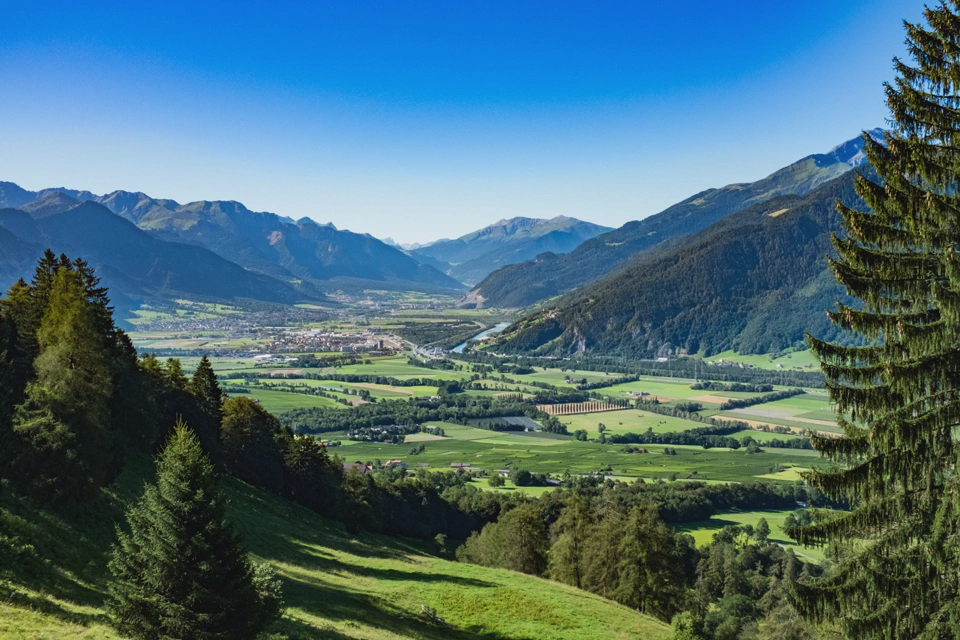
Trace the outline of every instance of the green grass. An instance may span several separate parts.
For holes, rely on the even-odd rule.
[[[229,515],[254,557],[271,564],[281,577],[288,612],[273,631],[305,640],[494,639],[549,639],[586,640],[647,638],[654,640],[667,637],[668,626],[620,605],[564,585],[508,571],[456,563],[432,555],[428,546],[414,541],[371,535],[350,536],[340,526],[304,509],[230,479],[225,483]],[[0,504],[0,525],[33,536],[43,561],[17,564],[10,583],[0,583],[0,638],[76,638],[103,640],[118,638],[109,626],[102,608],[108,577],[104,568],[114,528],[124,505],[134,498],[152,473],[152,465],[143,460],[126,471],[96,510],[88,513],[76,524],[31,510],[7,495]],[[433,607],[449,626],[438,626],[419,619],[421,604]]]
[[[789,440],[795,440],[801,438],[799,435],[774,433],[748,429],[734,433],[729,436],[738,440],[741,440],[748,435],[758,442],[762,443],[777,439],[784,441]]]
[[[599,436],[599,423],[604,424],[608,434],[641,433],[650,428],[656,433],[678,432],[705,426],[704,424],[688,420],[632,409],[625,410],[561,416],[557,416],[562,423],[566,424],[569,432],[581,429],[587,430],[589,438],[595,438]]]
[[[761,518],[766,519],[771,529],[770,540],[783,546],[791,548],[799,555],[818,562],[824,559],[823,549],[815,547],[804,547],[796,544],[783,533],[782,526],[786,516],[793,512],[793,509],[781,510],[743,511],[734,510],[721,512],[708,520],[680,525],[674,525],[675,529],[692,535],[698,546],[703,546],[710,543],[714,534],[726,526],[743,525],[751,525],[755,527]]]
[[[713,449],[705,450],[698,446],[669,446],[677,451],[677,455],[667,457],[661,453],[665,447],[660,445],[643,445],[651,454],[625,453],[622,446],[542,438],[527,434],[496,432],[454,425],[443,425],[447,438],[424,441],[425,451],[418,455],[409,455],[410,444],[393,445],[382,443],[355,442],[339,455],[350,460],[372,462],[376,460],[401,459],[412,467],[418,463],[424,463],[434,470],[449,469],[452,462],[471,464],[474,469],[490,472],[515,466],[534,472],[558,475],[568,471],[574,474],[586,474],[598,471],[626,478],[668,478],[674,475],[679,479],[734,482],[749,482],[769,473],[775,464],[806,467],[817,464],[819,459],[815,451],[787,449],[768,449],[763,453],[750,455],[741,450]],[[324,439],[338,439],[338,434],[324,434]],[[608,464],[613,471],[605,471]]]
[[[774,360],[770,355],[764,354],[740,355],[728,350],[703,359],[717,363],[720,359],[725,362],[742,363],[761,369],[796,369],[808,371],[817,370],[819,365],[812,351],[808,350],[788,353]]]
[[[295,409],[316,407],[327,408],[346,408],[332,399],[310,395],[250,387],[250,393],[242,396],[258,400],[263,407],[274,414]]]
[[[429,369],[409,364],[406,357],[383,357],[371,359],[371,364],[346,365],[337,369],[337,373],[346,374],[375,375],[393,377],[400,379],[421,378],[452,380],[459,380],[469,377],[470,373],[466,371],[449,371]]]

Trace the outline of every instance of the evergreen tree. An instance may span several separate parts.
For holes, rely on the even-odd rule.
[[[250,562],[239,538],[225,519],[225,506],[213,467],[204,454],[197,439],[186,426],[179,423],[159,459],[157,484],[147,487],[142,498],[127,514],[129,533],[121,531],[109,565],[115,579],[111,584],[112,599],[107,607],[119,632],[139,639],[186,638],[200,640],[240,640],[254,637],[281,614],[282,607],[278,584],[264,568],[255,566]]]
[[[281,429],[280,421],[248,397],[232,398],[224,403],[220,434],[224,461],[233,474],[241,479],[276,493],[281,491],[283,484],[283,457],[277,442]]]
[[[187,390],[190,385],[190,382],[185,374],[179,358],[167,358],[165,369],[167,384],[172,388],[179,391]]]
[[[594,520],[587,498],[578,493],[572,493],[554,526],[557,536],[550,553],[549,564],[551,578],[582,589],[586,560],[585,550]]]
[[[760,518],[754,531],[754,539],[760,544],[767,544],[771,530],[769,525],[765,518]]]
[[[880,184],[860,175],[855,186],[870,210],[862,211],[840,206],[844,236],[833,238],[839,256],[831,262],[837,281],[862,303],[862,308],[839,304],[829,319],[863,340],[863,347],[845,347],[810,338],[846,434],[842,438],[813,438],[816,449],[842,467],[810,472],[808,481],[831,497],[848,499],[856,508],[850,513],[822,515],[815,524],[790,530],[803,544],[835,543],[847,549],[833,577],[797,584],[797,605],[808,618],[839,618],[848,636],[858,638],[960,637],[960,485],[953,429],[960,423],[960,269],[956,248],[960,239],[960,4],[952,0],[925,11],[927,25],[905,23],[911,64],[895,58],[896,80],[885,87],[893,128],[880,143],[864,135],[866,156],[881,179]]]
[[[59,268],[50,284],[46,308],[36,337],[39,353],[33,363],[34,377],[26,388],[24,401],[14,415],[11,448],[6,452],[9,477],[22,491],[42,500],[62,500],[97,486],[103,486],[110,478],[115,449],[110,436],[109,400],[111,393],[109,361],[84,294],[83,284],[75,272],[67,268]]]
[[[623,535],[619,545],[619,583],[615,591],[616,600],[639,611],[668,620],[682,607],[685,582],[680,559],[674,557],[671,534],[659,517],[656,506],[648,505],[643,507],[634,507],[624,520]]]
[[[224,395],[220,387],[215,373],[208,357],[204,355],[201,359],[190,382],[190,391],[197,397],[205,411],[219,420],[224,400]]]
[[[548,546],[547,534],[542,517],[534,504],[524,504],[503,515],[497,525],[502,533],[502,566],[517,571],[534,575],[541,575],[546,568],[546,557]]]

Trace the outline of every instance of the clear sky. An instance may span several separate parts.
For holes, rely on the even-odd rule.
[[[891,57],[904,54],[902,19],[921,20],[921,0],[807,0],[803,2],[715,0],[603,2],[497,0],[283,2],[0,2],[0,178],[30,189],[59,186],[102,192],[124,189],[177,200],[232,199],[251,207],[408,242],[457,236],[505,217],[570,215],[613,227],[649,215],[705,188],[757,179],[805,155],[823,151],[885,121],[882,81],[891,79]]]

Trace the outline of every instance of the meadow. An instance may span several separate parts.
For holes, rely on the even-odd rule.
[[[531,434],[520,432],[497,432],[456,425],[442,424],[446,437],[439,439],[434,436],[413,435],[408,443],[397,445],[379,443],[343,441],[345,446],[331,450],[348,461],[374,462],[395,459],[405,461],[412,470],[419,464],[434,470],[450,469],[452,463],[469,464],[473,470],[491,473],[498,469],[508,469],[515,466],[529,471],[556,475],[597,473],[629,479],[634,478],[749,482],[771,473],[776,465],[810,467],[818,462],[817,452],[807,450],[767,448],[763,453],[747,454],[745,450],[707,449],[697,446],[682,446],[643,445],[650,453],[626,453],[623,446],[590,442],[579,442],[571,438],[543,437],[551,434]],[[410,453],[414,444],[424,444],[425,452],[414,455]],[[343,434],[324,434],[324,439],[337,440]],[[675,450],[677,455],[663,455],[664,448]]]
[[[785,547],[792,548],[797,554],[805,559],[819,562],[824,560],[824,549],[817,547],[809,547],[798,545],[785,535],[782,528],[785,518],[795,510],[781,510],[740,511],[734,510],[720,512],[708,520],[680,525],[672,525],[675,529],[692,535],[698,547],[707,545],[712,541],[713,535],[726,526],[739,526],[750,525],[756,527],[762,517],[769,524],[771,532],[768,539]]]
[[[452,562],[440,556],[435,546],[403,539],[364,534],[350,535],[337,523],[232,479],[225,480],[228,514],[254,557],[271,565],[281,578],[287,610],[271,637],[311,640],[397,640],[409,638],[456,640],[511,638],[583,640],[646,638],[657,640],[668,635],[668,626],[613,602],[561,584],[518,573]],[[74,524],[5,497],[0,504],[0,525],[12,526],[38,543],[37,554],[45,560],[16,565],[10,582],[0,582],[3,603],[0,618],[0,637],[111,640],[120,637],[110,628],[103,607],[108,577],[105,566],[114,524],[152,475],[152,464],[144,459],[130,466],[105,493],[100,505]],[[421,604],[435,609],[446,625],[430,622],[421,617]]]

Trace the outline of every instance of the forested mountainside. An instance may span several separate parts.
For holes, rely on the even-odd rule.
[[[699,193],[657,214],[639,221],[629,222],[620,228],[587,241],[568,254],[544,253],[529,261],[504,267],[492,273],[464,297],[461,303],[467,306],[522,307],[564,293],[593,281],[609,273],[633,255],[679,236],[695,233],[736,212],[778,196],[789,195],[804,195],[820,185],[848,172],[863,162],[862,139],[856,138],[840,145],[827,153],[808,156],[756,182],[732,185]],[[873,130],[870,135],[878,135],[880,130]]]
[[[835,208],[837,200],[851,206],[861,203],[854,190],[854,173],[836,179],[803,196],[780,196],[729,217],[649,257],[639,256],[623,269],[561,299],[556,306],[527,317],[506,330],[495,350],[510,353],[565,354],[583,352],[645,357],[673,355],[681,350],[709,355],[729,349],[744,353],[769,353],[801,343],[805,329],[818,336],[833,339],[839,330],[828,321],[824,311],[844,294],[827,269],[825,257],[831,250],[830,233],[837,231],[840,217]]]
[[[441,268],[448,274],[465,283],[474,284],[482,280],[493,271],[501,267],[531,259],[544,252],[567,253],[585,241],[612,229],[566,216],[558,216],[551,219],[540,219],[521,217],[501,220],[484,228],[453,240],[442,240],[411,250],[410,255],[423,262]]]
[[[36,258],[48,247],[58,254],[83,255],[110,288],[116,305],[125,309],[133,300],[156,296],[187,295],[226,299],[247,298],[271,302],[292,303],[302,299],[321,299],[322,295],[308,287],[299,290],[286,282],[247,270],[201,247],[161,240],[112,213],[103,206],[91,201],[80,203],[66,194],[51,194],[20,209],[0,209],[0,274],[7,283],[32,275]]]
[[[30,207],[57,194],[81,201],[92,200],[159,239],[200,246],[242,267],[283,280],[306,280],[321,286],[334,279],[340,289],[354,282],[361,286],[367,281],[377,282],[380,288],[406,289],[427,291],[464,289],[461,283],[434,268],[421,264],[403,252],[368,235],[339,230],[330,224],[321,225],[306,217],[298,221],[272,213],[251,211],[240,203],[231,201],[200,201],[182,205],[172,200],[156,199],[141,193],[117,191],[101,196],[89,192],[58,188],[33,192],[24,190],[12,183],[0,183],[0,207]]]

